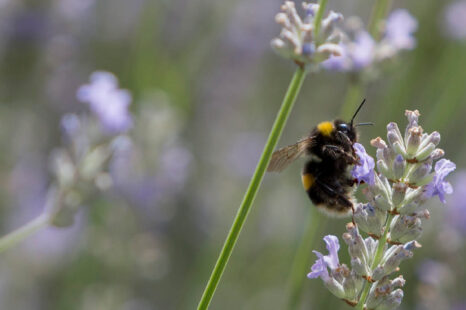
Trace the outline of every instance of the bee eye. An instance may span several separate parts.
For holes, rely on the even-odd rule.
[[[347,124],[341,123],[343,124],[339,124],[337,127],[337,130],[345,133],[349,132],[349,126]]]

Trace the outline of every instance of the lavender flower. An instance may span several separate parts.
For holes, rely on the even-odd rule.
[[[436,163],[435,168],[435,175],[433,181],[426,186],[425,191],[425,197],[428,198],[438,195],[441,202],[446,204],[445,194],[449,194],[453,193],[453,189],[450,183],[444,180],[450,173],[456,169],[456,165],[452,162],[446,159],[441,159]]]
[[[466,236],[466,190],[456,190],[448,202],[446,213],[446,221],[445,225],[449,228],[454,228],[458,232]],[[456,177],[453,182],[456,188],[461,189],[466,189],[466,171],[463,171],[456,174]]]
[[[303,2],[303,7],[306,15],[302,19],[298,14],[293,1],[285,1],[281,8],[282,12],[278,13],[275,18],[276,22],[282,26],[282,29],[279,37],[272,40],[271,44],[275,51],[284,57],[292,59],[300,65],[304,65],[314,63],[318,63],[330,57],[330,55],[341,55],[342,49],[338,44],[340,40],[340,34],[336,26],[343,18],[342,14],[331,11],[326,18],[322,20],[319,26],[319,33],[316,33],[315,17],[319,8],[319,4],[307,3]]]
[[[412,49],[416,46],[416,41],[412,34],[417,30],[418,25],[417,21],[407,10],[403,9],[397,9],[391,13],[387,19],[386,24],[385,40],[387,40],[387,44],[389,44],[396,49],[400,50],[403,49]]]
[[[324,69],[335,71],[359,71],[369,66],[374,61],[374,51],[377,44],[367,31],[361,30],[356,33],[354,41],[348,41],[341,43],[342,50],[341,55],[333,56],[321,63]]]
[[[99,119],[104,129],[111,134],[125,132],[132,127],[132,119],[128,109],[132,99],[130,93],[126,90],[118,89],[118,80],[114,75],[108,72],[96,71],[91,75],[90,80],[91,83],[81,86],[77,92],[77,97],[80,101],[88,103],[91,109]]]
[[[359,164],[354,166],[352,171],[352,175],[359,183],[364,182],[370,185],[374,185],[375,180],[374,169],[375,165],[374,160],[371,156],[367,154],[364,147],[360,143],[355,143],[353,146],[357,155],[359,159]]]
[[[445,21],[445,27],[448,35],[454,39],[462,40],[466,39],[466,0],[461,0],[452,3],[448,5],[445,11],[444,17]]]
[[[394,309],[400,305],[404,294],[402,288],[405,282],[403,278],[389,279],[391,274],[398,271],[402,261],[411,258],[414,254],[414,250],[421,246],[416,240],[422,233],[422,221],[430,218],[429,210],[423,209],[423,203],[437,194],[443,203],[447,194],[452,193],[452,187],[445,179],[455,168],[454,162],[444,159],[438,160],[432,173],[433,163],[445,153],[436,147],[440,141],[440,135],[437,131],[430,134],[424,133],[419,124],[420,113],[416,111],[405,111],[408,123],[403,136],[396,123],[390,123],[387,127],[387,143],[379,137],[370,142],[377,148],[377,173],[374,161],[366,152],[362,145],[355,143],[354,148],[360,163],[353,168],[352,175],[355,179],[367,185],[363,192],[367,197],[368,203],[355,203],[352,222],[347,225],[347,232],[343,234],[351,259],[351,270],[339,262],[337,254],[339,245],[335,236],[324,238],[330,255],[324,256],[320,252],[315,252],[319,258],[313,266],[309,278],[320,277],[328,289],[336,296],[355,306],[357,310],[366,309]],[[360,229],[370,235],[365,240],[360,233]],[[349,286],[344,284],[350,281],[356,284]],[[358,281],[367,281],[359,286]]]
[[[329,59],[322,62],[322,67],[328,70],[335,71],[349,71],[357,72],[368,68],[374,64],[395,56],[399,51],[412,49],[416,46],[416,41],[413,34],[417,29],[417,20],[409,14],[407,10],[400,9],[392,12],[388,18],[386,24],[385,32],[381,40],[377,43],[374,39],[363,27],[359,19],[355,17],[349,17],[345,32],[341,32],[342,39],[340,44],[341,50],[340,55],[332,55]]]

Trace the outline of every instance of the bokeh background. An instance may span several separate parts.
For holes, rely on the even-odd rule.
[[[85,111],[87,106],[76,101],[76,90],[94,70],[107,70],[118,76],[121,86],[131,91],[134,99],[131,108],[134,119],[131,147],[115,162],[121,177],[114,188],[101,193],[80,209],[75,224],[67,228],[48,228],[0,256],[0,309],[68,310],[109,309],[115,310],[178,309],[195,308],[248,183],[295,66],[273,53],[268,43],[281,29],[274,22],[281,0],[216,1],[212,0],[60,0],[40,1],[0,0],[0,233],[5,234],[41,214],[47,188],[50,182],[49,154],[62,143],[59,122],[63,113]],[[466,309],[465,269],[466,191],[464,123],[466,112],[466,39],[448,29],[445,14],[449,1],[426,0],[422,1],[395,1],[393,7],[405,7],[418,19],[417,46],[384,65],[365,93],[368,102],[358,119],[377,123],[361,130],[361,141],[373,155],[369,140],[385,133],[385,125],[392,120],[404,125],[404,109],[420,109],[421,124],[426,131],[438,130],[442,135],[441,145],[450,159],[457,163],[457,172],[450,178],[456,191],[445,206],[436,201],[429,206],[432,216],[424,225],[423,246],[412,260],[404,262],[401,270],[407,281],[402,309]],[[300,163],[280,174],[267,175],[212,303],[211,309],[287,309],[290,296],[290,275],[296,251],[307,227],[310,203],[300,184]],[[352,77],[343,73],[321,72],[307,78],[279,145],[292,144],[318,122],[337,117]],[[297,309],[351,309],[330,295],[319,280],[306,280],[304,272],[302,294]],[[367,23],[373,3],[369,0],[329,0],[329,8],[342,12],[345,16],[358,15]],[[327,234],[341,235],[347,220],[326,220],[322,217],[311,247],[323,251],[322,237]],[[466,29],[466,9],[456,9],[460,28]]]

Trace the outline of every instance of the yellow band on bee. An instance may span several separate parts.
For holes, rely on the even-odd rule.
[[[314,183],[315,179],[313,175],[309,173],[307,173],[302,175],[302,182],[303,186],[306,191],[310,189]]]
[[[325,121],[327,122],[322,122],[317,125],[317,130],[325,136],[330,136],[331,134],[334,129],[333,123],[331,122]]]

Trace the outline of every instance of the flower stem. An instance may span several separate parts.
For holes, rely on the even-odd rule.
[[[354,113],[357,107],[361,102],[364,98],[362,97],[365,92],[365,88],[360,78],[358,73],[354,74],[356,75],[351,75],[348,87],[346,94],[344,103],[341,109],[340,116],[345,120],[349,120]]]
[[[232,225],[208,282],[198,306],[197,310],[203,310],[207,309],[210,303],[233,250],[256,195],[274,150],[289,116],[306,75],[306,68],[299,66],[293,77],[272,128],[262,154],[244,197]]]
[[[28,223],[16,230],[0,238],[0,253],[4,251],[22,241],[36,232],[41,229],[47,226],[49,222],[48,215],[42,214]]]
[[[388,12],[389,8],[391,4],[391,0],[377,0],[373,8],[373,9],[369,25],[369,29],[368,27],[370,33],[377,42],[380,38],[381,32],[380,26],[380,23],[386,16]]]
[[[319,35],[321,23],[323,16],[328,0],[319,0],[319,8],[316,14],[314,22],[315,22],[314,27],[314,34],[316,38],[316,41],[319,42]]]
[[[381,260],[383,256],[384,248],[387,242],[388,233],[394,216],[390,213],[387,218],[386,224],[384,232],[382,236],[379,240],[374,259],[371,266],[372,271],[379,265]],[[357,310],[363,310],[371,286],[370,286],[367,281],[364,285],[363,291],[361,295],[358,303],[355,308]]]
[[[289,308],[290,310],[295,309],[298,307],[302,291],[303,282],[305,278],[306,272],[309,268],[309,262],[312,251],[316,233],[320,230],[320,227],[324,226],[327,219],[322,217],[315,207],[311,206],[309,213],[308,225],[296,252],[290,274],[290,287]]]

